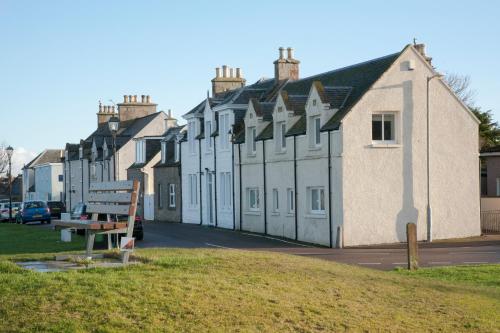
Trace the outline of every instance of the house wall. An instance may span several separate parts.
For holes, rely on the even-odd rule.
[[[355,106],[342,122],[343,147],[342,157],[343,183],[344,246],[397,242],[406,241],[405,229],[408,222],[417,223],[418,240],[426,239],[427,230],[426,217],[427,194],[426,171],[426,77],[432,75],[431,70],[413,48],[408,48],[395,63]],[[480,234],[479,213],[478,124],[458,101],[437,78],[431,82],[430,97],[431,123],[430,127],[431,201],[433,222],[432,235],[434,239],[472,236]],[[384,147],[373,147],[371,139],[371,112],[393,111],[397,112],[396,120],[397,144]],[[415,65],[415,70],[407,70],[407,63],[411,60]]]
[[[196,139],[195,149],[194,153],[189,151],[189,142],[181,142],[180,154],[181,156],[182,180],[181,178],[182,186],[182,222],[185,223],[198,224],[201,222],[200,217],[200,208],[199,185],[200,181],[199,170],[198,149],[199,141]],[[198,204],[194,205],[190,205],[190,198],[189,177],[190,173],[196,175],[198,187],[197,188],[196,195]]]
[[[164,166],[154,168],[155,195],[155,220],[161,222],[181,222],[181,187],[180,189],[181,183],[179,166],[171,166],[163,167]],[[169,184],[175,184],[175,207],[169,207]],[[162,192],[161,196],[162,198],[162,208],[159,207],[159,198],[158,194],[159,184],[161,184]]]

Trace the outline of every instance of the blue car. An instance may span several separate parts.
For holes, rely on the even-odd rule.
[[[27,201],[22,203],[22,204],[16,215],[16,222],[24,224],[27,222],[39,221],[43,224],[44,223],[51,223],[51,213],[49,208],[46,202],[42,201]]]

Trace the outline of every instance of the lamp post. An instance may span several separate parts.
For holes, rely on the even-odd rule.
[[[10,146],[9,145],[6,149],[7,154],[8,158],[9,168],[8,176],[9,184],[9,222],[12,221],[12,184],[11,165],[11,161],[14,149]]]
[[[119,117],[118,119],[115,115],[108,120],[108,124],[110,132],[111,132],[113,141],[112,146],[113,144],[113,167],[114,165],[113,171],[114,181],[116,181],[116,161],[117,163],[116,154],[116,135],[119,128],[120,122]]]
[[[426,84],[427,82],[426,91],[426,96],[427,100],[426,106],[427,126],[426,130],[427,134],[427,191],[427,238],[428,242],[432,242],[432,211],[430,201],[430,121],[429,92],[429,88],[431,80],[435,78],[441,78],[442,74],[437,73],[433,75],[426,78]]]

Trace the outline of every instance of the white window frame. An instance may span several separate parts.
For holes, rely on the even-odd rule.
[[[293,214],[295,211],[295,204],[294,189],[292,188],[288,188],[287,191],[287,211],[289,214]]]
[[[179,162],[180,155],[179,153],[180,147],[180,143],[176,142],[174,142],[174,158],[176,162]]]
[[[197,181],[197,175],[195,174],[190,174],[189,177],[189,205],[192,207],[196,207],[198,204],[198,199],[197,194],[198,196]]]
[[[246,188],[247,202],[247,207],[248,211],[260,211],[260,205],[259,188],[256,187]],[[255,200],[256,201],[252,203],[252,193],[254,193]]]
[[[321,126],[321,120],[320,116],[317,116],[312,118],[313,138],[313,145],[316,147],[320,147],[321,145],[321,130],[320,132]]]
[[[176,206],[176,199],[175,184],[171,184],[173,183],[169,184],[169,207],[171,208],[175,208]]]
[[[279,192],[277,188],[274,188],[272,191],[272,202],[273,206],[272,207],[272,211],[275,213],[279,213]]]
[[[310,214],[324,215],[326,211],[325,208],[325,200],[326,200],[325,196],[324,187],[317,186],[315,187],[309,187],[307,191],[308,195],[308,204]],[[317,192],[317,199],[313,201],[313,197],[315,192]],[[315,208],[315,202],[317,206]]]
[[[192,154],[196,154],[195,144],[196,130],[196,120],[192,120],[188,122],[188,138],[189,152]]]
[[[135,158],[136,163],[144,163],[145,161],[145,140],[137,140],[136,143],[136,160]]]
[[[395,112],[373,112],[371,118],[371,135],[372,143],[375,144],[396,144],[397,142],[396,138],[397,132],[397,113]],[[377,116],[381,116],[382,120],[381,119],[382,125],[382,139],[380,140],[374,140],[373,137],[373,125],[374,117]],[[387,115],[392,116],[393,120],[392,133],[392,138],[388,140],[385,139],[385,132],[384,119]]]
[[[232,184],[231,177],[231,173],[229,172],[222,172],[219,174],[220,180],[219,185],[220,201],[220,205],[221,209],[225,209],[227,210],[231,208],[232,204],[231,186]]]
[[[166,162],[167,148],[167,143],[166,141],[162,141],[161,144],[161,162],[164,163]]]
[[[247,128],[247,145],[248,155],[252,156],[256,154],[256,139],[255,141],[256,135],[256,127],[254,126],[252,126]]]
[[[277,134],[275,139],[276,141],[276,151],[279,152],[285,152],[286,150],[286,136],[285,138],[286,130],[286,123],[285,121],[281,121],[276,123],[276,132]]]

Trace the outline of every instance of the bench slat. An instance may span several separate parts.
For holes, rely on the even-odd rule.
[[[95,204],[88,204],[86,209],[87,213],[108,214],[112,214],[127,215],[129,212],[129,205],[117,205]]]
[[[90,191],[117,191],[132,190],[133,188],[133,181],[128,181],[127,179],[127,181],[105,182],[95,182],[90,184],[89,192]]]
[[[132,194],[130,193],[100,193],[90,192],[88,198],[88,202],[92,202],[113,203],[126,203],[130,204],[132,198]]]
[[[53,225],[65,228],[85,229],[96,230],[107,230],[122,229],[127,227],[127,222],[112,222],[100,221],[84,220],[62,221],[57,220],[53,221]]]

